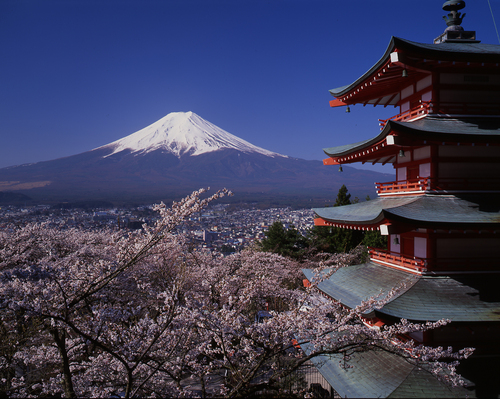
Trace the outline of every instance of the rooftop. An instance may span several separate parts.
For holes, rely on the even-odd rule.
[[[418,196],[396,197],[383,197],[355,204],[337,207],[317,208],[312,209],[318,217],[328,222],[343,224],[358,224],[362,225],[371,224],[379,225],[385,221],[397,221],[410,224],[416,224],[420,227],[438,228],[439,227],[449,229],[458,228],[462,230],[469,228],[500,229],[500,198],[498,194],[466,195],[461,196],[453,195],[442,195],[438,196],[425,194]]]
[[[330,297],[338,300],[347,307],[352,308],[358,306],[361,302],[382,292],[386,293],[393,288],[402,286],[400,292],[387,304],[374,312],[380,316],[391,316],[416,321],[436,321],[442,319],[448,319],[454,322],[469,322],[500,321],[500,294],[495,289],[500,283],[500,274],[461,275],[451,276],[420,276],[407,273],[403,271],[385,267],[372,262],[368,262],[364,264],[342,268],[337,271],[328,279],[319,283],[318,289]],[[308,280],[314,281],[314,271],[305,269],[304,274]]]

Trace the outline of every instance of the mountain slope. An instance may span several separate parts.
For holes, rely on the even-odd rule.
[[[160,149],[175,155],[179,158],[184,155],[194,156],[223,149],[234,149],[246,153],[258,153],[273,157],[277,156],[284,157],[284,156],[256,146],[215,126],[192,112],[174,112],[145,128],[124,138],[99,148],[112,150],[111,155],[128,149],[133,153],[146,153]]]
[[[335,168],[323,166],[322,161],[308,161],[289,157],[260,148],[216,127],[195,114],[190,112],[170,114],[144,129],[107,145],[76,155],[49,161],[0,169],[0,191],[13,191],[27,195],[38,201],[72,201],[84,199],[103,199],[117,201],[153,201],[175,199],[201,187],[221,188],[226,187],[234,191],[241,198],[249,194],[256,198],[257,194],[269,197],[324,198],[335,197],[340,186],[346,184],[353,196],[364,198],[367,194],[374,196],[373,182],[393,179],[392,175],[344,167],[344,173],[338,173]]]

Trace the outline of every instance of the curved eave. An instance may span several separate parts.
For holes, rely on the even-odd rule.
[[[393,148],[389,148],[386,143],[386,138],[391,131],[390,123],[387,123],[383,130],[376,136],[370,139],[359,142],[346,145],[327,148],[323,149],[324,153],[332,159],[331,164],[345,164],[357,162],[384,163],[382,164],[396,162],[395,153]],[[324,164],[330,164],[325,159]]]
[[[451,387],[430,372],[424,363],[416,365],[401,356],[382,349],[373,349],[366,351],[353,352],[346,362],[346,356],[340,353],[316,356],[310,360],[326,380],[335,390],[339,397],[346,398],[400,398],[425,397],[460,398],[475,397],[472,392],[464,387]],[[314,348],[308,341],[300,344],[302,350],[309,355]],[[341,337],[342,333],[331,333],[334,343],[338,340],[337,336]]]
[[[494,294],[489,297],[484,297],[485,291],[492,293],[497,292],[496,288],[500,282],[500,276],[496,274],[486,275],[470,275],[447,277],[438,277],[424,276],[405,293],[384,306],[379,312],[385,315],[417,321],[436,321],[442,319],[448,319],[454,322],[500,322],[500,295]]]
[[[399,39],[395,37],[391,37],[390,42],[384,54],[377,63],[373,65],[370,69],[355,81],[353,83],[330,90],[330,92],[334,97],[338,98],[344,96],[348,94],[355,89],[362,85],[363,81],[364,82],[386,64],[390,58],[390,54],[394,51],[395,45]]]
[[[329,103],[333,107],[360,103],[386,106],[391,105],[396,106],[400,101],[399,92],[401,88],[421,79],[437,68],[463,67],[472,68],[476,66],[484,69],[497,69],[500,63],[500,46],[474,43],[459,43],[425,44],[413,42],[395,37],[392,38],[384,54],[377,63],[353,83],[330,90],[330,94],[337,98]],[[401,76],[404,69],[408,69],[410,78]],[[391,59],[392,53],[398,53],[395,59]]]
[[[428,116],[419,120],[411,122],[404,122],[388,121],[386,128],[392,133],[404,135],[408,138],[412,139],[411,144],[447,143],[482,143],[500,143],[500,118],[496,117],[492,118],[469,117],[455,118],[432,116]]]
[[[403,198],[377,198],[372,200],[344,206],[321,208],[312,208],[317,217],[333,226],[351,226],[377,226],[384,222],[386,218],[386,209],[399,207],[410,203],[418,199],[418,197],[405,197]],[[329,225],[327,224],[321,224],[317,223],[317,225]]]
[[[339,301],[345,306],[352,309],[360,305],[362,301],[378,295],[382,292],[387,293],[397,286],[404,284],[406,288],[401,290],[398,295],[402,294],[419,280],[418,276],[398,270],[378,265],[372,262],[368,262],[363,264],[345,267],[338,270],[329,278],[318,283],[317,288],[331,298]],[[314,283],[318,278],[313,270],[307,269],[301,270],[305,276],[310,282]]]
[[[323,162],[327,164],[345,164],[357,162],[384,163],[390,163],[396,161],[396,154],[400,147],[421,146],[433,143],[446,144],[468,143],[473,144],[500,144],[500,118],[448,118],[429,115],[419,120],[411,122],[400,122],[389,120],[382,131],[376,136],[370,139],[346,145],[327,148],[322,149],[332,160]],[[390,142],[396,145],[387,144],[387,136],[398,136]]]
[[[403,197],[384,197],[355,204],[337,207],[319,208],[312,209],[320,220],[314,224],[344,227],[379,225],[383,223],[392,223],[408,226],[417,226],[423,228],[436,228],[466,230],[466,229],[500,230],[500,196],[496,194],[486,195],[471,195],[459,197],[453,195],[445,196],[426,195]]]
[[[433,228],[456,229],[464,230],[467,229],[476,229],[495,230],[500,228],[500,196],[497,194],[470,194],[459,197],[451,195],[445,196],[424,195],[419,197],[414,201],[399,207],[395,207],[385,210],[385,217],[389,220],[406,224],[413,224],[422,227]]]
[[[383,266],[370,262],[363,264],[342,268],[335,272],[329,279],[322,281],[317,285],[318,289],[331,298],[339,301],[345,306],[352,309],[359,305],[364,301],[383,292],[387,292],[396,287],[404,287],[385,305],[380,309],[374,310],[375,314],[382,319],[386,316],[401,318],[416,321],[436,321],[442,319],[448,319],[454,322],[500,322],[500,295],[494,293],[488,297],[483,296],[485,292],[496,293],[495,288],[500,282],[500,274],[486,274],[455,276],[419,276]],[[313,282],[318,278],[313,271],[305,269],[303,273],[309,281]]]

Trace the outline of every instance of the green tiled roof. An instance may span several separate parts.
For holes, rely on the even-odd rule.
[[[352,355],[350,360],[346,363],[349,367],[345,368],[342,355],[326,355],[313,358],[312,361],[322,375],[341,397],[352,398],[366,398],[411,397],[415,398],[424,397],[471,397],[474,393],[461,388],[450,388],[428,372],[411,364],[404,359],[394,354],[379,350],[372,350],[364,352],[359,352]],[[308,344],[301,344],[302,349],[309,354]]]
[[[467,141],[474,140],[500,141],[500,118],[485,118],[471,117],[453,118],[434,116],[428,116],[419,120],[411,122],[401,122],[389,121],[381,132],[376,136],[370,139],[355,143],[340,146],[325,148],[323,150],[327,156],[343,156],[353,152],[361,150],[378,142],[394,131],[401,133],[406,133],[424,140],[441,140],[445,141],[450,139]]]
[[[341,223],[356,223],[365,224],[378,223],[384,219],[384,210],[400,207],[411,203],[418,200],[417,196],[414,197],[384,198],[378,198],[368,201],[361,202],[354,204],[334,207],[318,208],[313,208],[313,211],[320,217],[326,220]]]
[[[498,289],[500,277],[497,273],[489,275],[470,275],[446,277],[436,277],[424,276],[402,295],[385,305],[381,311],[384,314],[417,321],[435,321],[441,319],[449,319],[455,322],[500,322],[500,297]]]
[[[372,262],[363,264],[341,268],[328,279],[318,284],[318,288],[327,295],[339,301],[349,308],[359,305],[362,301],[405,283],[405,288],[394,298],[381,309],[377,311],[380,317],[384,315],[416,321],[436,321],[442,319],[449,319],[455,322],[469,322],[500,321],[500,292],[496,287],[500,286],[500,274],[461,275],[444,277],[440,276],[419,276],[376,264]],[[314,274],[312,270],[302,270],[308,280],[314,281]]]
[[[406,289],[420,280],[418,276],[398,270],[380,266],[371,262],[364,264],[346,267],[338,270],[328,279],[318,284],[318,288],[330,297],[339,300],[347,307],[352,308],[358,306],[361,302],[379,294],[387,292],[395,287],[405,283],[409,286]],[[303,273],[310,282],[315,280],[314,272],[309,269],[304,269]],[[403,289],[400,294],[404,293]]]
[[[451,195],[423,195],[411,197],[380,198],[355,204],[336,207],[318,208],[313,208],[314,212],[321,218],[330,222],[349,224],[376,224],[385,219],[417,224],[421,227],[468,228],[495,228],[500,227],[500,198],[497,194],[465,195],[460,197]]]
[[[455,43],[427,44],[414,42],[396,37],[392,37],[388,46],[384,54],[378,62],[364,74],[354,82],[352,84],[339,87],[329,91],[333,96],[338,97],[348,92],[359,84],[369,76],[380,68],[388,59],[391,53],[396,49],[410,53],[413,55],[421,55],[422,58],[431,59],[455,61],[486,62],[500,62],[500,46],[496,45],[476,43]]]
[[[429,116],[412,122],[403,122],[389,121],[391,130],[412,132],[417,135],[422,135],[425,133],[436,133],[446,135],[470,135],[475,137],[482,136],[496,136],[500,137],[500,118],[496,117],[466,117],[454,118],[434,116]]]

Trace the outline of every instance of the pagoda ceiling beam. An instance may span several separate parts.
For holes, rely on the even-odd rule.
[[[388,163],[392,163],[395,162],[395,157],[394,155],[390,155],[392,156],[382,158],[382,165],[384,165]]]
[[[387,102],[388,103],[384,104],[384,108],[385,107],[390,104],[391,104],[391,103],[399,94],[399,92],[395,93],[394,93]]]

